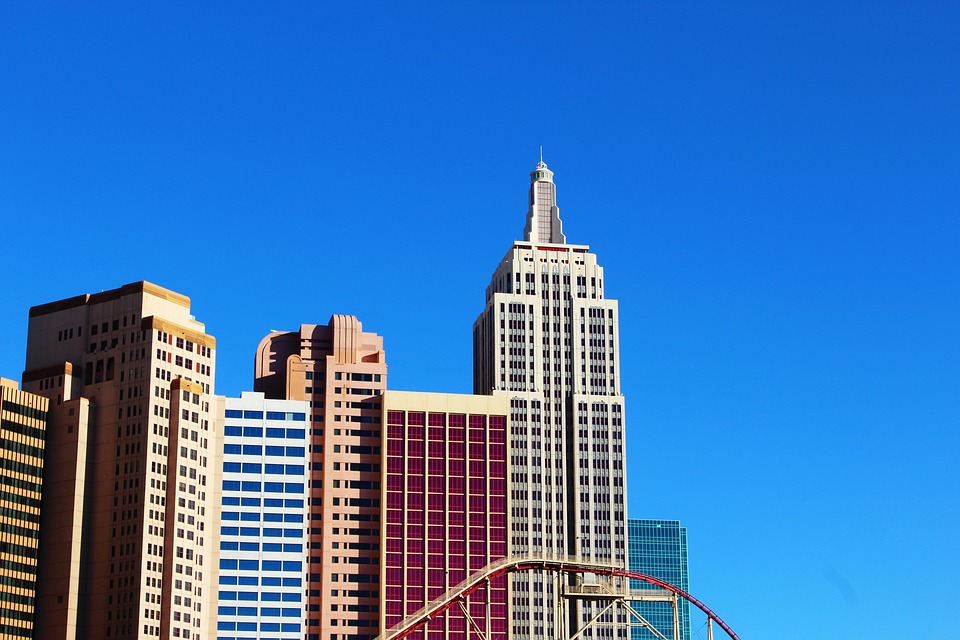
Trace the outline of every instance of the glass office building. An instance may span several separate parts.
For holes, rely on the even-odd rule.
[[[678,520],[662,520],[628,519],[628,543],[629,569],[661,579],[689,593],[687,546],[686,528],[681,526]],[[661,633],[668,638],[673,638],[673,612],[670,602],[632,602],[632,606]],[[679,599],[680,640],[690,640],[690,626],[689,603],[683,599]],[[649,640],[656,637],[652,632],[640,625],[634,625],[631,630],[631,640]],[[650,585],[637,580],[631,580],[631,589],[648,589]]]
[[[307,452],[306,401],[266,400],[263,394],[243,392],[241,399],[226,398],[224,441],[222,508],[221,516],[217,636],[219,640],[302,640],[304,633],[303,593],[306,569],[306,514],[305,493]]]

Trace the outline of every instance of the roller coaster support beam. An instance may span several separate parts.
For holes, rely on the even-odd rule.
[[[468,610],[462,598],[458,602],[459,606],[467,619],[471,624],[481,640],[486,640],[486,637],[479,625],[471,615]]]
[[[615,599],[608,604],[580,629],[575,634],[571,636],[569,640],[575,640],[588,628],[598,620],[610,609],[618,603]]]
[[[626,610],[640,621],[641,626],[645,627],[653,633],[660,640],[669,640],[637,611],[625,601],[620,601]],[[680,640],[677,636],[677,630],[675,627],[674,634],[674,640]]]

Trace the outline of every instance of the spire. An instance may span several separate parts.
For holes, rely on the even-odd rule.
[[[540,149],[540,159],[535,169],[531,174],[531,184],[529,194],[529,205],[524,232],[524,240],[530,242],[566,244],[565,236],[562,232],[562,225],[559,215],[559,209],[556,203],[556,189],[553,179],[553,174],[543,160],[541,144]]]

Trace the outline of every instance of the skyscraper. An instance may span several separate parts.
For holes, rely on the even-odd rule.
[[[532,172],[524,239],[514,243],[495,271],[486,292],[486,305],[474,325],[474,392],[510,397],[511,506],[515,513],[510,534],[511,552],[568,555],[626,566],[626,514],[624,472],[624,399],[620,392],[618,314],[617,301],[604,297],[604,272],[587,246],[568,244],[561,227],[553,174],[542,160]],[[515,576],[512,585],[512,631],[516,639],[555,637],[556,592],[549,574],[530,572]],[[586,637],[626,637],[625,615],[620,612],[601,621],[606,625],[587,629]],[[593,605],[582,603],[571,605],[569,620],[563,622],[571,635],[592,617]]]
[[[381,336],[365,331],[354,316],[334,315],[327,326],[301,325],[300,331],[271,333],[260,342],[255,361],[255,389],[274,399],[306,400],[310,403],[309,503],[307,623],[306,640],[372,640],[379,634],[379,551],[380,535],[381,395],[386,386],[386,366]]]
[[[686,528],[677,521],[668,520],[628,519],[629,569],[661,579],[689,593]],[[673,612],[671,602],[634,602],[630,605],[661,633],[668,638],[673,638]],[[679,608],[678,615],[681,640],[690,640],[690,621],[689,602],[681,597],[678,604]],[[652,639],[656,636],[641,626],[632,627],[631,636],[632,640]],[[644,583],[632,579],[632,589],[650,588]]]
[[[387,630],[491,562],[508,556],[507,399],[502,397],[387,391],[382,398],[386,425],[383,449],[386,453],[383,497],[385,520],[383,533],[381,582],[383,589],[382,629]],[[506,576],[491,581],[462,603],[469,616],[456,606],[410,635],[411,640],[470,640],[478,627],[488,640],[506,640],[508,633]]]
[[[42,506],[36,638],[180,638],[204,640],[215,636],[216,567],[213,561],[219,526],[217,499],[220,462],[222,401],[211,395],[215,369],[215,341],[191,315],[189,298],[144,281],[116,289],[37,306],[30,309],[24,388],[50,399],[51,411],[47,436],[47,493]]]
[[[304,640],[303,592],[305,583],[307,510],[305,490],[308,440],[306,417],[309,407],[306,401],[268,400],[261,393],[243,392],[240,398],[227,398],[225,410],[222,506],[219,573],[218,639]]]
[[[44,452],[49,403],[48,398],[21,390],[15,381],[0,377],[0,507],[3,517],[0,528],[0,635],[4,638],[34,638],[33,633],[37,575],[37,554],[40,524],[40,508],[43,488]]]

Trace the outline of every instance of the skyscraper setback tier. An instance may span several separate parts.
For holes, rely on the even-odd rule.
[[[561,228],[553,174],[541,160],[532,174],[524,241],[515,242],[497,268],[487,289],[485,307],[474,325],[474,393],[509,396],[511,431],[509,441],[512,485],[510,503],[514,516],[510,537],[511,553],[571,556],[626,565],[626,519],[624,457],[624,399],[620,391],[620,362],[617,301],[604,297],[604,272],[587,246],[567,244]],[[511,595],[513,637],[519,640],[556,636],[556,624],[567,626],[568,636],[592,618],[596,608],[589,604],[571,605],[569,620],[556,621],[557,602],[553,579],[541,571],[514,576]],[[587,629],[584,636],[627,638],[626,615],[621,613],[601,619],[604,626]]]
[[[354,316],[334,315],[328,325],[301,325],[299,331],[271,333],[260,342],[255,363],[255,389],[270,399],[306,400],[310,403],[309,430],[309,506],[307,612],[306,640],[372,640],[379,634],[379,581],[381,435],[381,395],[386,386],[386,368],[382,337],[365,331]]]
[[[189,298],[143,281],[93,295],[83,295],[30,309],[24,389],[50,398],[51,410],[47,435],[47,492],[42,505],[35,638],[183,638],[198,640],[216,637],[216,566],[213,561],[219,527],[217,496],[220,469],[222,401],[211,396],[215,371],[215,341],[190,314]]]

